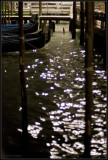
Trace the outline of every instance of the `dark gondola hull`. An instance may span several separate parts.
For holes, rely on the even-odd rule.
[[[27,33],[31,33],[37,31],[38,27],[38,23],[30,23],[32,24],[27,26],[27,24],[24,28],[24,33],[26,34]],[[14,27],[16,28],[12,27],[7,27],[3,29],[2,30],[2,34],[5,34],[3,35],[8,34],[19,34],[19,27]]]
[[[32,38],[25,38],[25,50],[27,50],[41,48],[45,45],[45,36],[46,35],[42,34],[40,36]],[[2,52],[8,52],[19,51],[20,46],[18,38],[17,40],[12,39],[14,40],[10,41],[7,40],[3,41],[2,42]]]

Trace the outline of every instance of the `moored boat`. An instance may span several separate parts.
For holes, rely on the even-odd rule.
[[[45,44],[45,34],[43,34],[42,30],[39,30],[39,31],[32,33],[25,34],[25,50],[33,49],[38,48],[42,48]],[[19,36],[17,35],[2,35],[2,52],[6,52],[19,51],[20,44],[19,43]]]
[[[18,24],[8,24],[6,25],[2,25],[2,34],[18,34],[19,32],[19,28]],[[24,33],[26,34],[27,33],[31,33],[37,31],[38,27],[38,23],[36,22],[32,22],[34,23],[27,23],[23,25],[24,27]]]

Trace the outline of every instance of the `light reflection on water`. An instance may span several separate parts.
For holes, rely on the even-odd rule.
[[[42,142],[48,147],[50,147],[50,158],[69,158],[73,157],[75,158],[79,157],[83,154],[84,150],[84,144],[83,140],[85,124],[84,120],[85,114],[85,76],[84,63],[85,51],[83,47],[79,45],[78,36],[76,40],[72,40],[70,32],[66,32],[65,35],[61,32],[59,32],[61,27],[62,26],[58,25],[57,32],[54,33],[50,43],[45,45],[42,49],[30,51],[31,52],[26,54],[26,63],[25,67],[26,81],[27,94],[28,106],[28,130],[29,134],[33,137],[34,141],[40,137]],[[98,55],[95,56],[93,79],[93,97],[94,109],[92,117],[93,121],[93,129],[92,146],[91,155],[95,157],[102,156],[106,155],[106,115],[106,77],[104,69],[102,69],[99,61],[98,60]],[[4,78],[3,80],[6,84],[9,77],[15,73],[18,78],[18,57],[14,55],[8,55],[7,57],[3,57],[3,64]],[[21,116],[21,111],[22,109],[20,103],[18,106],[17,101],[15,102],[18,107],[19,114],[17,115]],[[19,132],[22,132],[21,127],[19,123],[17,126]],[[11,109],[12,104],[9,98],[10,105],[8,109],[12,110]],[[15,90],[13,97],[16,96],[18,91]],[[5,99],[9,99],[7,95],[5,95]],[[14,79],[18,82],[20,79]],[[10,90],[9,85],[7,89]],[[44,136],[46,138],[43,140]]]

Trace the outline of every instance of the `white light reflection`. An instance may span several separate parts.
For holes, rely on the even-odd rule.
[[[40,59],[35,59],[35,62],[38,62],[39,60]]]
[[[100,109],[96,109],[93,111],[98,112],[100,111]]]
[[[84,82],[85,80],[85,78],[82,78],[78,77],[74,79],[77,81]]]
[[[79,142],[75,142],[73,146],[75,149],[83,149],[84,151],[84,145]]]
[[[25,73],[29,71],[28,70],[24,70]]]
[[[55,117],[51,115],[50,118],[50,119],[54,119]]]
[[[60,64],[59,66],[58,64],[58,68],[61,68]]]
[[[107,77],[105,76],[104,75],[103,79],[107,80]]]
[[[78,154],[73,148],[68,146],[69,145],[64,143],[63,142],[62,147],[60,145],[59,149],[60,147],[62,151],[68,152],[66,153],[76,154],[77,155]],[[63,147],[64,147],[64,148],[63,149]]]
[[[69,93],[73,90],[71,89],[65,89],[64,92]]]
[[[85,117],[85,114],[80,113],[82,114],[77,114],[76,112],[75,116],[78,117]],[[84,112],[85,112],[85,111],[84,110]]]
[[[19,107],[19,111],[22,111],[22,107]]]
[[[64,107],[65,105],[65,103],[61,103],[61,106]]]
[[[28,133],[30,133],[33,138],[37,138],[38,136],[38,135],[43,128],[39,126],[37,126],[37,124],[35,125],[28,125]],[[39,125],[40,124],[38,124],[38,125]]]
[[[46,143],[47,146],[50,146],[50,143]]]
[[[53,111],[49,112],[49,116],[50,115],[62,114],[64,112],[61,110],[56,110],[58,111]]]
[[[29,69],[32,67],[29,65],[26,67]]]
[[[56,83],[53,84],[57,87],[60,87],[60,84]]]
[[[40,76],[41,77],[44,79],[46,79],[47,75],[46,77],[46,73],[42,72]]]
[[[26,87],[27,88],[30,86],[27,84]]]
[[[74,40],[70,40],[70,43],[74,42]]]
[[[97,82],[93,82],[92,85],[95,85],[93,86],[97,85]]]
[[[101,91],[97,89],[98,90],[94,90],[91,92],[99,95],[101,95]]]
[[[36,125],[40,125],[40,122],[35,122]]]
[[[40,61],[40,64],[43,64],[43,61]]]
[[[82,50],[79,52],[84,53],[85,53],[85,50]]]
[[[74,71],[76,70],[71,70],[72,73],[76,72]]]
[[[99,74],[104,73],[106,72],[102,70],[96,70],[95,73]]]
[[[100,132],[93,137],[99,137],[97,136],[102,137],[104,136],[104,132],[102,131]]]
[[[38,66],[34,64],[32,66],[33,69]]]
[[[99,118],[95,121],[98,122],[103,122],[103,119]]]
[[[68,142],[68,138],[67,135],[63,135],[64,139],[65,137],[65,142]]]
[[[85,105],[87,103],[85,101],[81,101],[80,103],[81,105]]]
[[[78,104],[74,104],[73,107],[75,108],[79,108],[80,105]]]
[[[70,98],[73,98],[73,95],[71,94],[69,94]]]
[[[97,140],[93,139],[92,139],[91,143],[96,144],[106,144],[106,140],[103,138],[99,139],[95,139]]]
[[[53,90],[54,90],[54,87],[51,86],[50,89]]]
[[[46,71],[48,71],[48,68],[45,68]]]
[[[84,129],[85,125],[85,122],[82,120],[83,121],[79,120],[73,120],[71,124],[69,126],[70,129],[76,129],[74,128]],[[83,131],[84,131],[84,130],[83,129]],[[76,134],[77,134],[77,133],[76,132]]]
[[[107,101],[107,97],[106,97],[102,100]]]
[[[33,52],[37,52],[37,50],[35,49],[33,49]]]
[[[53,59],[49,59],[50,63],[53,63],[55,61]]]
[[[73,130],[72,133],[76,136],[84,133],[86,131],[82,130]]]
[[[106,110],[103,110],[100,112],[105,113],[106,113]]]
[[[58,74],[61,76],[65,76],[65,74]]]
[[[20,132],[22,132],[22,129],[18,129],[20,128],[16,129]]]
[[[40,120],[45,122],[45,119],[40,117]]]
[[[51,160],[52,159],[59,159],[60,158],[61,160],[61,157],[57,156],[59,153],[57,149],[53,148],[50,150],[51,157],[50,155]],[[51,145],[53,145],[52,143]]]
[[[42,107],[42,110],[46,110],[46,108],[44,107]]]
[[[90,154],[93,155],[97,156],[96,155],[98,156],[102,154],[98,152],[97,151],[96,149],[92,149]]]
[[[44,96],[48,96],[48,93],[44,93],[43,91],[42,95]]]
[[[35,95],[39,96],[39,93],[37,92],[35,92]]]
[[[28,128],[28,133],[30,133],[33,138],[37,138],[38,136],[38,135],[43,128],[39,126],[35,125],[28,125],[27,130]],[[22,129],[18,128],[17,130],[20,132],[22,132]],[[38,125],[39,125],[39,124],[38,123]]]
[[[74,87],[79,88],[83,88],[83,85],[74,85]]]

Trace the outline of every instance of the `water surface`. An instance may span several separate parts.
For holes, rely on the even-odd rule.
[[[26,82],[27,96],[28,118],[28,122],[29,142],[28,151],[31,157],[49,157],[54,159],[59,158],[79,158],[83,155],[84,149],[84,141],[85,123],[84,119],[85,115],[85,67],[84,69],[85,50],[84,46],[79,45],[79,30],[77,30],[77,36],[76,40],[72,40],[72,35],[68,30],[69,26],[66,24],[56,24],[55,33],[53,33],[52,37],[50,42],[46,44],[43,48],[26,51],[25,60],[25,70]],[[3,139],[4,149],[7,154],[11,157],[15,157],[21,156],[21,150],[17,151],[21,146],[22,118],[21,109],[22,111],[20,92],[19,56],[19,52],[12,52],[8,53],[3,53],[2,60],[2,73],[3,95]],[[107,100],[106,95],[106,84],[107,80],[102,57],[98,52],[94,51],[94,55],[93,66],[94,69],[93,74],[93,113],[92,117],[93,121],[92,126],[93,130],[92,141],[91,140],[92,145],[91,156],[94,158],[101,158],[106,157],[106,104]],[[63,27],[65,28],[65,35],[62,31]]]

